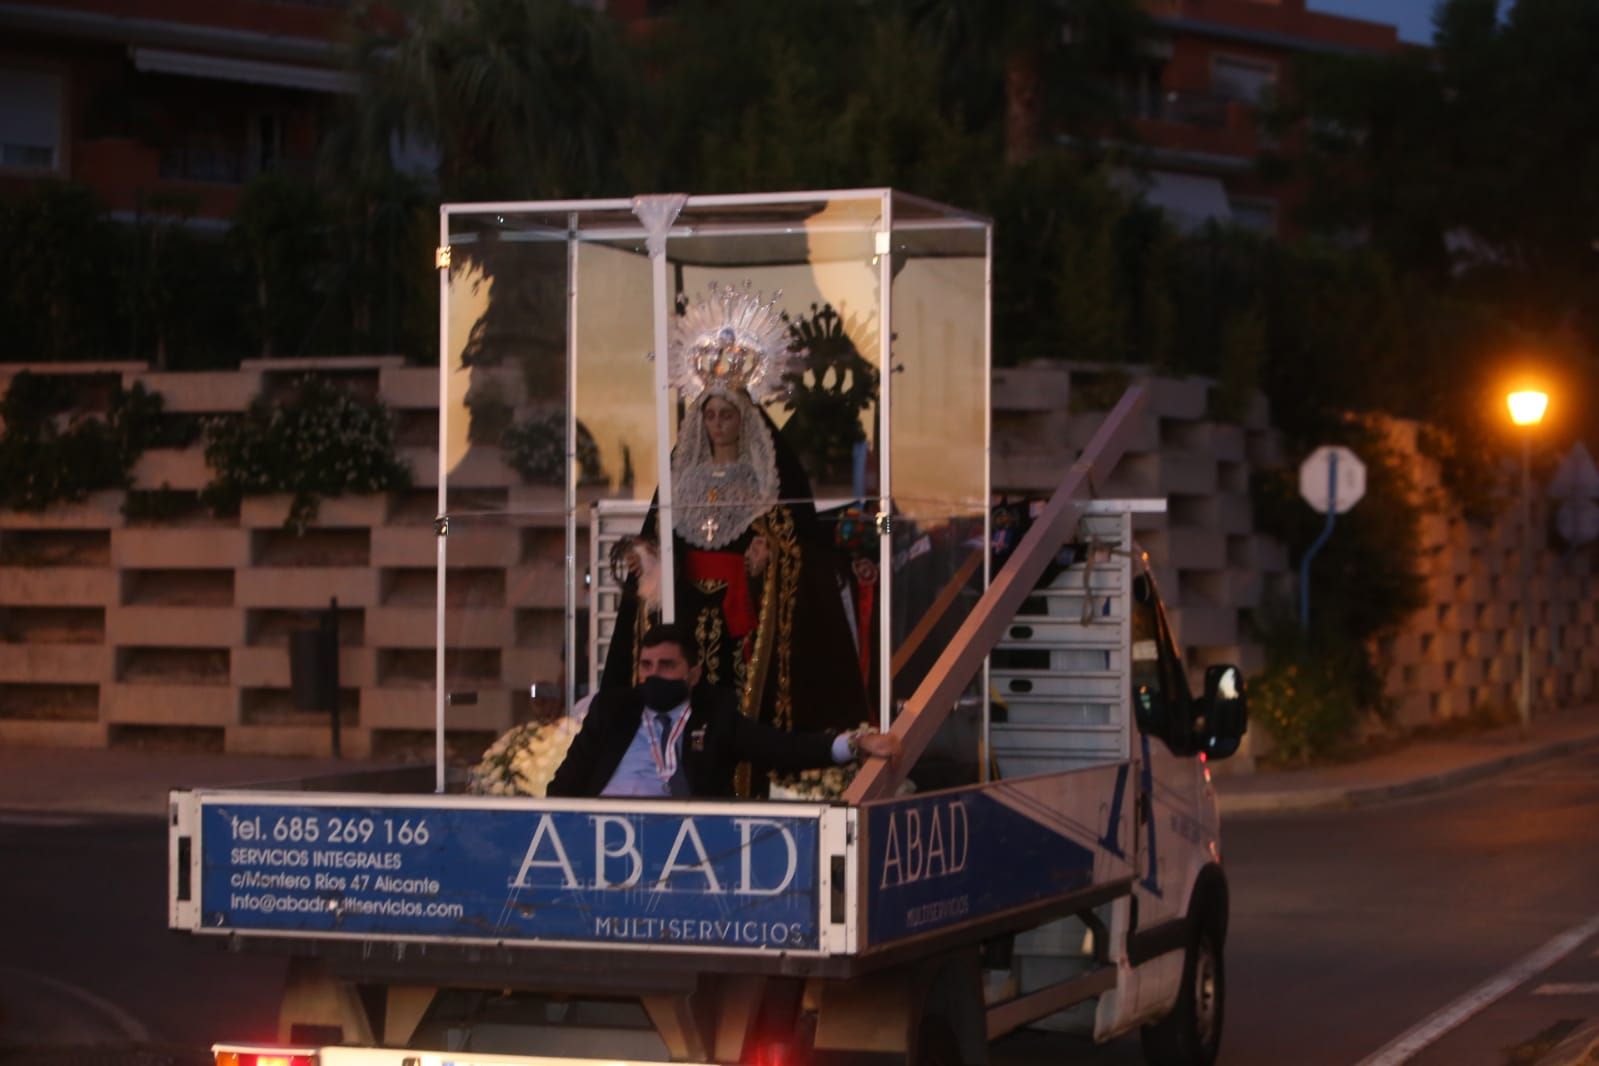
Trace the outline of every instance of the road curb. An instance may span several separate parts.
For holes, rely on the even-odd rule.
[[[1441,772],[1376,786],[1329,787],[1229,795],[1219,791],[1218,804],[1222,814],[1269,813],[1360,808],[1443,791],[1487,778],[1508,770],[1574,753],[1599,744],[1599,733],[1561,741]]]
[[[1599,1020],[1581,1026],[1546,1055],[1538,1059],[1535,1066],[1591,1066],[1599,1061]]]

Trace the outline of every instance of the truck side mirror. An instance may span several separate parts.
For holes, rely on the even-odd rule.
[[[1248,727],[1247,702],[1243,675],[1238,667],[1228,664],[1209,666],[1205,676],[1204,712],[1205,722],[1201,738],[1208,758],[1217,759],[1229,757],[1236,752]]]

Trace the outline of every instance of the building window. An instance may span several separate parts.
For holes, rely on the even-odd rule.
[[[1244,229],[1267,235],[1275,235],[1277,231],[1277,204],[1275,200],[1267,198],[1250,198],[1230,197],[1229,202],[1229,210],[1234,224]]]
[[[187,133],[175,139],[164,147],[160,161],[160,174],[163,179],[209,183],[242,184],[247,178],[247,150],[240,139],[224,137],[213,133]]]
[[[60,174],[63,168],[62,142],[64,83],[59,75],[39,71],[0,67],[0,168]]]
[[[1277,77],[1277,67],[1273,62],[1232,55],[1217,54],[1212,56],[1211,73],[1213,94],[1227,99],[1252,104],[1266,104],[1275,92]]]
[[[282,161],[283,124],[281,116],[269,110],[239,114],[214,111],[197,111],[187,115],[187,126],[169,134],[161,155],[160,172],[164,179],[207,183],[242,184],[257,174],[277,169]]]
[[[283,156],[283,124],[281,116],[273,112],[258,112],[251,116],[249,146],[250,159],[249,170],[253,175],[279,169]]]

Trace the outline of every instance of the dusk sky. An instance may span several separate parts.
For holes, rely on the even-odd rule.
[[[1313,10],[1359,18],[1396,25],[1403,40],[1418,43],[1430,43],[1432,35],[1431,14],[1436,0],[1308,0],[1307,7]]]

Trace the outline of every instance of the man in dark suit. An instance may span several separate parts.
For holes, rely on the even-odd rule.
[[[697,687],[700,671],[698,644],[687,628],[668,624],[653,626],[640,640],[639,665],[642,682],[635,688],[602,689],[592,701],[582,727],[546,792],[550,796],[589,797],[733,797],[737,764],[747,761],[786,773],[848,762],[860,755],[893,759],[900,750],[899,738],[875,733],[789,733],[742,715],[730,690],[712,686]]]

